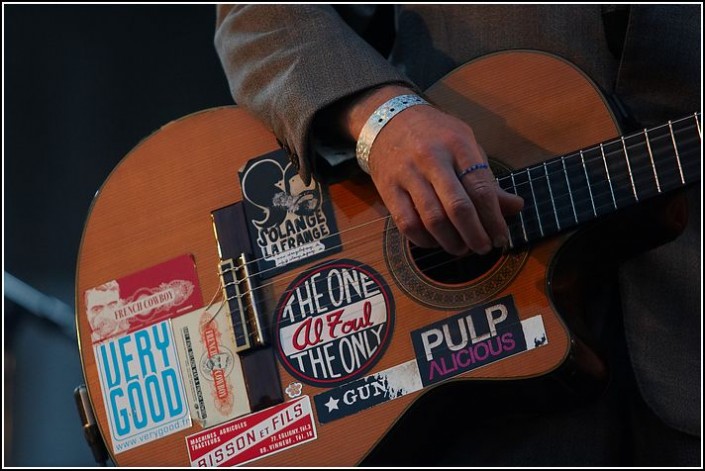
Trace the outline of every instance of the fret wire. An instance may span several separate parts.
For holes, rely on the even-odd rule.
[[[594,215],[597,216],[597,214],[594,202],[591,185],[584,159],[583,151],[581,149],[580,154],[580,156],[587,183],[588,184],[587,186],[590,196],[591,203]]]
[[[604,165],[607,178],[609,185],[613,203],[614,204],[614,208],[617,209],[617,205],[614,192],[609,170],[607,164],[607,160],[604,151],[603,145],[604,144],[600,143],[600,149]]]
[[[648,135],[648,132],[646,128],[644,128],[644,134],[648,152],[655,180],[658,193],[661,193],[660,183],[655,164]]]
[[[506,222],[508,222],[507,226],[508,232],[509,237],[508,238],[509,248],[512,249],[514,248],[513,237],[511,230],[509,226],[509,221]],[[502,188],[500,182],[500,177],[496,177],[495,180],[498,186],[502,189],[509,192],[509,188]],[[514,190],[514,194],[516,194],[516,188],[511,188]]]
[[[685,181],[684,176],[681,164],[679,152],[676,143],[671,120],[669,120],[668,123],[672,144],[674,149],[677,162],[680,175],[681,181],[684,185]]]
[[[528,239],[526,229],[522,213],[520,210],[519,215],[520,221],[525,241],[528,243]],[[511,173],[512,187],[514,188],[515,192],[516,193],[517,193],[516,189],[517,187],[515,181],[514,174],[513,172]]]
[[[557,226],[557,228],[560,232],[561,228],[560,223],[558,219],[558,216],[556,208],[555,201],[550,180],[547,169],[546,162],[543,163],[544,172],[546,176],[547,184],[552,205],[555,219]]]
[[[530,185],[532,195],[534,202],[534,206],[540,231],[542,237],[544,236],[544,232],[539,211],[538,208],[538,204],[534,190],[534,188],[530,172],[531,168],[528,168],[527,171],[528,180]]]
[[[564,170],[564,174],[568,190],[575,221],[577,225],[579,223],[576,210],[571,187],[565,162],[565,156],[561,156],[562,165]]]
[[[636,201],[638,202],[639,198],[637,194],[636,188],[632,172],[629,158],[625,142],[624,136],[622,136],[621,139],[624,154],[630,179],[633,192]]]
[[[698,112],[694,113],[694,117],[697,129],[701,140],[702,140],[701,128],[700,123],[698,119]]]

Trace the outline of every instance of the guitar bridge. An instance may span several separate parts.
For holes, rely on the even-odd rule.
[[[256,295],[257,286],[254,278],[250,276],[246,254],[240,254],[235,261],[228,259],[220,262],[220,273],[224,295],[234,331],[237,353],[252,349],[262,347],[267,345],[261,317]]]

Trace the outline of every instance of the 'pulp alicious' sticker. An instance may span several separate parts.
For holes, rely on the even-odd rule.
[[[191,426],[189,411],[183,389],[183,384],[169,319],[128,334],[93,346],[108,420],[113,450],[116,454],[153,441]]]
[[[231,466],[243,464],[299,445],[317,438],[315,425],[309,396],[303,396],[298,399],[273,406],[262,411],[217,426],[186,437],[187,445],[191,466],[198,467]]]
[[[416,361],[412,360],[405,363],[345,384],[315,396],[314,400],[317,412],[318,421],[322,424],[354,414],[363,410],[398,398],[419,390],[423,388]]]
[[[286,153],[280,150],[265,155],[249,161],[240,174],[240,178],[251,241],[258,261],[259,274],[261,278],[268,278],[296,266],[320,258],[329,256],[341,250],[341,244],[334,215],[332,204],[325,186],[313,179],[309,185],[305,185],[292,164],[288,161]]]
[[[277,308],[277,351],[283,365],[292,375],[306,383],[321,386],[330,386],[347,382],[359,377],[369,370],[379,360],[390,341],[393,330],[395,308],[389,287],[381,276],[370,267],[357,261],[341,259],[328,262],[313,268],[298,277],[287,289]]]
[[[519,353],[547,344],[546,334],[541,315],[520,321],[512,296],[507,296],[458,314],[412,332],[411,335],[419,370],[424,387],[489,364]]]
[[[121,335],[134,332],[149,325],[193,310],[202,306],[202,298],[193,259],[190,255],[183,255],[174,259],[90,289],[84,292],[87,315],[91,330],[91,337],[94,344]]]
[[[202,427],[210,427],[250,412],[250,406],[240,359],[237,353],[232,325],[227,309],[222,303],[215,303],[207,310],[203,308],[171,320],[176,342],[183,376],[186,380],[186,390],[192,418],[198,421]]]

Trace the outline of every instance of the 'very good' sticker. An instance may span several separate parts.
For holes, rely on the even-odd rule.
[[[183,388],[183,384],[172,333],[167,320],[129,334],[95,345],[94,349],[114,453],[118,453],[158,439],[191,426],[191,420]]]

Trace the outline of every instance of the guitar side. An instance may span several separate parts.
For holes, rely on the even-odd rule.
[[[243,199],[237,172],[248,160],[279,149],[273,134],[239,107],[225,107],[198,113],[167,125],[139,144],[116,168],[96,196],[85,227],[77,265],[76,290],[76,318],[83,369],[93,408],[109,450],[111,442],[83,294],[87,289],[186,253],[193,255],[202,292],[206,302],[220,289],[218,248],[213,234],[212,212]],[[598,91],[578,70],[550,55],[513,51],[476,60],[448,76],[428,91],[428,97],[442,108],[469,122],[489,156],[512,167],[521,167],[619,135],[612,115]],[[432,307],[413,298],[397,284],[395,273],[385,260],[383,235],[386,211],[368,177],[359,176],[329,187],[344,251],[327,258],[352,258],[375,268],[386,279],[396,304],[396,321],[391,343],[373,371],[384,370],[415,359],[409,333],[463,310]],[[552,261],[568,236],[562,235],[540,243],[528,250],[518,270],[491,298],[512,295],[521,319],[542,316],[549,344],[461,375],[456,379],[491,380],[529,378],[548,374],[565,364],[574,339],[552,302],[548,284]],[[356,464],[373,448],[402,414],[422,394],[422,390],[326,424],[317,424],[317,439],[255,461],[254,466],[336,466]],[[191,428],[112,456],[119,466],[155,465],[184,466],[189,464],[184,437],[201,430],[195,422]],[[273,299],[280,299],[296,273],[285,272],[274,279]],[[354,229],[364,224],[367,232],[380,234],[362,243],[355,238]],[[298,380],[282,367],[278,368],[282,388]],[[313,397],[326,389],[305,384],[303,393]],[[294,270],[304,272],[320,260]]]

